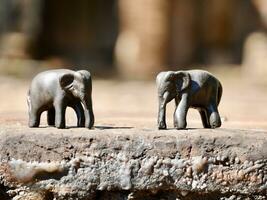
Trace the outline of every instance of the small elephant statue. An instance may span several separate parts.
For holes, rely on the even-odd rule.
[[[187,125],[186,118],[187,113],[189,108],[194,108],[199,111],[204,128],[216,128],[221,126],[221,121],[219,113],[217,108],[219,104],[222,94],[222,86],[219,80],[210,73],[206,71],[202,70],[189,70],[185,71],[172,71],[160,72],[157,76],[156,80],[158,92],[159,105],[158,118],[158,129],[166,129],[166,104],[175,98],[175,104],[176,106],[173,118],[174,118],[174,127],[178,129],[185,129]]]
[[[47,119],[48,125],[52,126],[56,126],[58,128],[65,128],[65,116],[66,108],[69,107],[73,108],[77,116],[77,127],[86,127],[90,129],[94,126],[94,117],[92,105],[92,84],[91,75],[87,70],[74,71],[66,69],[59,69],[57,70],[50,70],[42,72],[36,75],[33,79],[30,86],[27,99],[29,116],[29,127],[39,127],[40,122],[40,118],[43,111],[47,111]]]

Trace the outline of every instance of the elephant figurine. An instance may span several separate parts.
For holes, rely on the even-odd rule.
[[[221,121],[219,113],[217,108],[219,104],[222,94],[222,86],[219,80],[210,73],[206,71],[202,70],[186,70],[184,71],[172,71],[160,72],[157,76],[156,80],[158,92],[159,105],[158,116],[158,129],[166,129],[166,106],[171,100],[175,99],[175,104],[176,106],[173,118],[174,118],[174,127],[178,129],[185,129],[187,125],[186,118],[187,113],[189,108],[194,108],[199,111],[204,128],[216,128],[221,126]]]
[[[66,69],[59,69],[57,70],[50,70],[42,72],[38,74],[34,77],[32,81],[29,89],[27,98],[29,118],[29,127],[39,127],[40,122],[40,118],[43,111],[47,111],[47,119],[48,125],[52,126],[56,126],[58,128],[65,128],[65,116],[66,108],[69,107],[73,108],[77,116],[77,127],[86,127],[90,129],[94,126],[94,117],[92,105],[92,84],[91,75],[87,70],[74,71]]]

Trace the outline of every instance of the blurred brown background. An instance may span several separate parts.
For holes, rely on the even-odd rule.
[[[265,106],[267,99],[267,0],[107,0],[78,0],[74,1],[52,0],[0,0],[0,124],[17,124],[27,125],[27,112],[26,95],[31,78],[38,72],[47,69],[56,68],[87,69],[91,71],[93,78],[93,97],[96,120],[96,125],[145,127],[146,128],[156,127],[156,120],[158,104],[154,79],[158,72],[164,70],[174,70],[196,68],[204,68],[214,73],[222,83],[224,92],[219,108],[223,121],[223,127],[238,128],[267,128],[267,110]],[[199,114],[192,109],[188,114],[189,127],[202,127]],[[168,124],[172,127],[173,106],[169,106],[168,115]],[[67,117],[68,124],[75,124],[75,117],[73,113]]]
[[[257,76],[263,74],[267,75],[267,38],[265,34],[267,22],[267,2],[263,0],[163,0],[89,0],[64,1],[60,0],[0,0],[0,72],[21,75],[26,75],[47,67],[52,68],[62,67],[77,68],[88,68],[95,76],[104,76],[119,75],[125,78],[143,79],[154,78],[156,73],[162,70],[172,70],[201,67],[220,67],[225,64],[233,67],[242,63],[249,74],[253,73]],[[262,58],[259,64],[258,58]]]

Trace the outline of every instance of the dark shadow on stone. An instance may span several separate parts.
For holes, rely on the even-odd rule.
[[[124,126],[121,127],[117,126],[119,127],[113,126],[95,126],[95,129],[105,130],[106,129],[131,129],[134,127],[125,127],[127,126],[123,127]]]
[[[164,129],[167,130],[171,130],[182,131],[185,130],[183,131],[189,130],[193,130],[202,129],[204,128],[189,128],[181,129],[171,128],[167,128],[169,129]],[[164,130],[163,130],[163,131],[164,131]]]
[[[29,128],[34,130],[35,129],[43,129],[52,127],[53,129],[53,126],[49,126],[41,125],[38,127],[31,127]]]
[[[7,190],[8,190],[4,185],[0,185],[0,199],[3,200],[1,199],[6,200],[11,200],[11,197],[7,194]]]
[[[95,200],[127,200],[129,195],[130,191],[97,191],[96,193]]]
[[[224,194],[216,191],[210,192],[205,193],[185,191],[184,192],[175,190],[174,190],[163,189],[156,192],[152,192],[149,190],[131,191],[133,192],[127,191],[114,191],[110,192],[104,191],[98,191],[95,199],[98,200],[105,200],[109,199],[113,200],[124,200],[129,199],[129,194],[133,200],[139,200],[178,200],[176,199],[183,200],[225,200],[234,198],[235,199],[257,199],[254,197],[258,196],[260,198],[264,196],[260,195],[244,195],[229,193],[224,193]]]
[[[63,129],[85,129],[92,130],[97,129],[101,130],[110,129],[132,129],[135,127],[119,126],[95,126],[91,129],[86,128],[86,127],[71,126],[67,126]],[[30,128],[33,129],[39,129],[54,128],[55,130],[59,129],[54,126],[38,126],[40,127]]]
[[[62,177],[67,175],[68,174],[68,170],[66,169],[65,169],[61,171],[49,172],[45,171],[41,171],[41,169],[38,173],[37,172],[33,178],[36,180],[46,180],[51,179],[60,180]]]
[[[53,200],[54,198],[54,196],[52,192],[47,191],[45,194],[44,200]]]

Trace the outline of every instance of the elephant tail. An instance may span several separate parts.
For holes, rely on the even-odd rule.
[[[220,82],[218,82],[218,86],[217,97],[217,105],[219,105],[220,101],[222,96],[223,90],[222,86]]]

